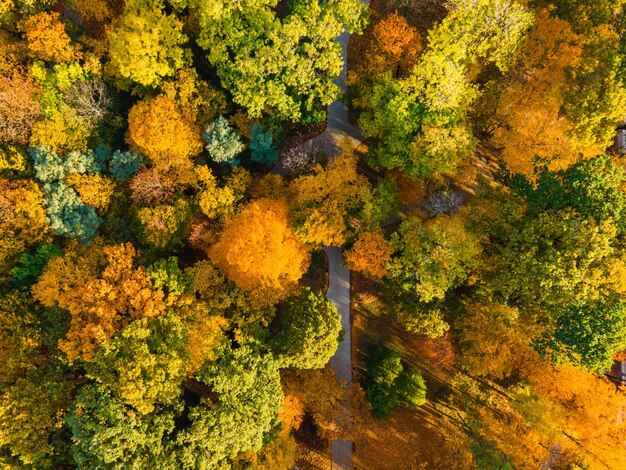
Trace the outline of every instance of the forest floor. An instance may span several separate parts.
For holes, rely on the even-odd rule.
[[[379,285],[354,272],[351,287],[352,309],[352,336],[353,380],[362,384],[365,382],[366,364],[370,354],[375,346],[384,346],[399,352],[405,362],[418,369],[424,376],[428,391],[428,403],[416,410],[400,407],[394,409],[389,420],[362,419],[354,429],[353,437],[355,446],[353,465],[355,469],[395,470],[400,468],[409,470],[418,469],[464,470],[470,468],[464,463],[469,460],[464,439],[440,414],[430,403],[447,390],[446,383],[453,372],[447,369],[455,354],[454,347],[446,339],[435,341],[410,333],[395,321],[380,297]]]

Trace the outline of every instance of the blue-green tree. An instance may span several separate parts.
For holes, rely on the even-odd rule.
[[[224,117],[220,116],[213,123],[209,124],[203,133],[203,136],[206,142],[206,148],[212,160],[219,163],[227,163],[234,166],[239,163],[237,157],[242,151],[244,147],[239,135],[229,126],[228,122]]]
[[[251,157],[254,162],[271,166],[278,160],[279,154],[278,150],[274,147],[272,135],[269,131],[266,132],[260,124],[253,124],[250,129],[251,134],[249,147],[251,152]]]

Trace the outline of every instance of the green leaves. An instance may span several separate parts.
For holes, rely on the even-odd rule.
[[[471,270],[477,263],[478,247],[475,239],[465,231],[461,220],[457,217],[441,216],[425,225],[417,218],[407,219],[393,235],[390,243],[395,253],[388,265],[391,279],[398,288],[413,295],[422,302],[429,302],[436,299],[443,299],[448,290],[459,285],[467,279]]]
[[[380,419],[388,419],[394,407],[400,405],[416,408],[426,403],[426,388],[425,383],[419,371],[411,368],[405,367],[399,354],[386,348],[378,347],[369,359],[367,365],[368,380],[365,386],[366,398],[371,403],[374,416]]]
[[[547,356],[557,365],[569,362],[594,372],[601,374],[610,369],[613,363],[613,354],[626,349],[626,307],[625,303],[607,300],[591,306],[574,307],[563,312],[558,318],[553,332],[545,336],[535,343],[535,348],[541,353]]]
[[[307,369],[324,367],[337,350],[341,328],[341,317],[333,303],[326,299],[322,292],[314,292],[307,288],[299,296],[288,300],[286,309],[279,318],[280,330],[274,339],[275,348],[282,359],[285,367],[289,366]]]
[[[170,405],[176,403],[182,392],[181,384],[185,376],[187,365],[186,340],[186,332],[179,318],[173,315],[166,315],[153,320],[149,325],[147,319],[139,319],[130,324],[114,337],[100,346],[94,355],[93,361],[85,363],[87,375],[107,387],[122,401],[144,414],[153,412],[156,405]]]
[[[208,53],[208,60],[217,67],[222,84],[233,96],[234,102],[246,108],[250,116],[257,117],[267,113],[281,119],[301,121],[310,115],[319,115],[319,111],[336,99],[340,90],[332,81],[340,74],[343,63],[341,47],[335,40],[345,28],[354,31],[361,30],[366,22],[365,7],[360,0],[327,1],[311,0],[293,1],[290,13],[282,20],[278,18],[274,9],[277,0],[257,0],[237,6],[220,2],[216,3],[197,0],[195,4],[202,28],[198,42]]]
[[[261,355],[247,347],[225,350],[220,360],[206,365],[197,375],[200,380],[212,389],[219,401],[211,403],[210,397],[202,397],[200,405],[191,407],[189,413],[190,426],[179,433],[176,438],[177,460],[182,468],[220,468],[239,453],[249,450],[259,450],[263,445],[265,436],[274,426],[283,398],[277,361],[270,355]]]

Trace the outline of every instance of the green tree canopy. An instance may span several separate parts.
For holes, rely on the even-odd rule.
[[[388,265],[390,279],[400,289],[415,296],[424,303],[444,297],[447,291],[465,281],[477,263],[478,245],[474,237],[465,231],[462,221],[458,217],[441,216],[425,223],[416,218],[410,218],[403,222],[397,232],[392,235],[391,244],[394,254]]]
[[[365,7],[360,0],[300,0],[289,2],[290,10],[286,16],[279,18],[276,11],[277,0],[256,0],[237,3],[223,1],[193,0],[192,4],[200,20],[201,32],[197,43],[208,52],[208,59],[216,67],[223,86],[232,93],[234,102],[248,109],[250,116],[257,117],[265,111],[280,118],[296,121],[309,120],[320,120],[323,107],[331,103],[337,96],[339,91],[333,81],[340,73],[342,66],[341,46],[335,41],[345,28],[352,32],[361,31],[365,24]]]
[[[374,416],[380,419],[388,419],[394,407],[400,405],[416,408],[424,404],[426,400],[426,388],[425,383],[419,371],[405,366],[399,354],[389,349],[382,347],[378,347],[369,359],[367,365],[367,371],[368,379],[365,387],[366,397],[371,404]]]
[[[307,369],[324,367],[337,350],[341,326],[341,316],[332,302],[326,299],[322,292],[314,292],[307,288],[297,297],[289,299],[285,310],[280,316],[280,329],[274,340],[277,352],[284,360],[286,366],[290,366]]]
[[[626,305],[621,302],[609,301],[590,306],[574,307],[565,311],[558,317],[554,331],[537,342],[535,346],[539,352],[548,356],[554,364],[561,364],[569,362],[587,369],[601,374],[610,369],[613,363],[612,354],[626,349]]]
[[[189,414],[190,426],[178,433],[175,443],[177,461],[184,468],[215,468],[226,467],[231,459],[240,453],[249,450],[257,451],[263,446],[265,438],[275,424],[283,399],[278,364],[271,355],[261,355],[247,347],[241,347],[236,349],[226,350],[218,361],[207,364],[198,372],[197,377],[217,395],[217,401],[212,402],[209,397],[203,397],[198,406],[190,407]]]

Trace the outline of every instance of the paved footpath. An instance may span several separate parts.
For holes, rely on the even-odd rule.
[[[344,337],[330,363],[338,379],[349,385],[351,381],[352,364],[351,359],[351,329],[350,306],[350,272],[343,266],[342,247],[325,247],[324,251],[328,257],[329,271],[329,284],[327,294],[327,298],[333,302],[341,315]],[[349,122],[347,109],[343,101],[337,100],[327,107],[327,127],[324,132],[310,140],[301,144],[300,149],[314,153],[322,150],[330,158],[336,156],[343,148],[357,148],[363,140],[361,130]],[[331,442],[332,470],[353,470],[352,460],[353,446],[351,441],[343,439],[338,439]],[[340,75],[335,81],[343,95],[346,91],[347,63],[347,52],[350,33],[344,32],[338,40],[342,47],[344,65]],[[279,166],[274,170],[281,174],[285,170]],[[366,5],[370,0],[363,0]]]

